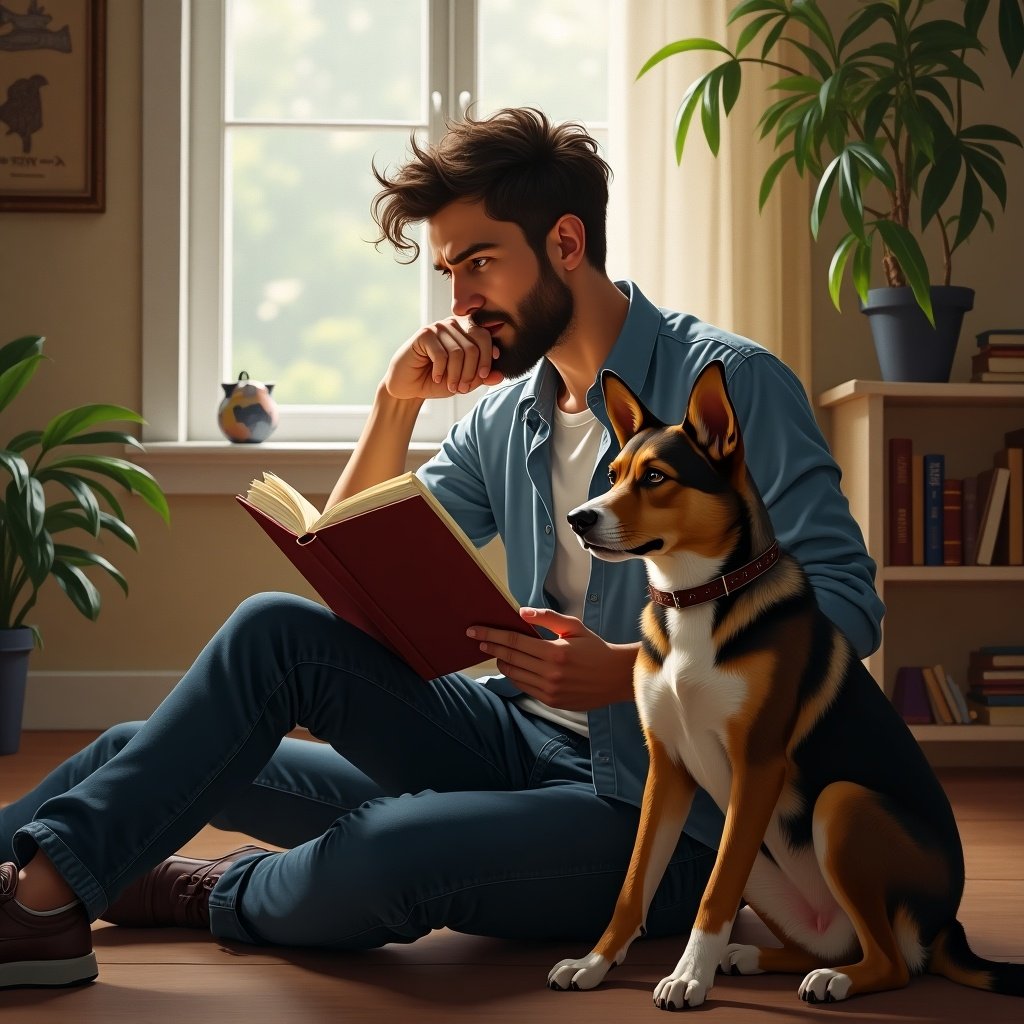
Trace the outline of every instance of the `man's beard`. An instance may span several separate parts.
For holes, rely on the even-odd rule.
[[[511,344],[507,347],[496,341],[500,353],[491,365],[507,379],[515,379],[523,376],[560,341],[574,316],[574,300],[571,290],[557,276],[545,252],[541,257],[541,270],[538,280],[521,304],[515,317],[502,310],[478,310],[472,317],[475,324],[502,321],[513,333]]]

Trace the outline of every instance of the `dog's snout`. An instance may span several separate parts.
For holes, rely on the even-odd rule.
[[[574,532],[578,535],[583,536],[597,521],[599,517],[597,512],[593,510],[582,507],[567,514],[567,521]]]

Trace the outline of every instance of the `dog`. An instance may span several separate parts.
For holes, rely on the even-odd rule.
[[[653,991],[660,1009],[681,1010],[703,1004],[719,970],[725,973],[789,972],[805,975],[797,993],[806,1003],[829,1002],[906,985],[910,976],[927,971],[976,988],[1024,996],[1024,965],[991,962],[974,955],[956,918],[965,880],[962,847],[949,801],[910,731],[856,656],[844,635],[821,611],[799,562],[778,547],[767,511],[745,465],[743,442],[721,362],[712,362],[695,381],[682,424],[666,425],[653,416],[619,378],[606,370],[602,382],[608,416],[622,449],[609,468],[610,490],[568,513],[569,523],[586,549],[603,560],[645,559],[651,598],[641,617],[642,639],[634,670],[634,694],[650,758],[634,852],[610,924],[588,956],[559,962],[548,975],[549,988],[594,989],[643,932],[647,910],[676,845],[697,785],[708,791],[726,817],[719,850],[682,957]],[[779,941],[782,948],[761,948],[729,942],[742,896]]]

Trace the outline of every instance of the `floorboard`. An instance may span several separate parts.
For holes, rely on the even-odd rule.
[[[554,993],[544,987],[547,970],[556,960],[585,951],[569,944],[509,942],[440,931],[408,946],[396,945],[368,953],[340,954],[223,944],[201,932],[177,930],[132,930],[96,923],[93,937],[101,971],[98,982],[81,990],[23,990],[0,993],[0,1020],[14,1024],[115,1024],[141,1021],[145,1024],[300,1021],[304,1024],[398,1022],[425,1024],[460,1021],[582,1024],[663,1019],[650,1001],[653,985],[673,966],[682,949],[682,938],[637,942],[628,960],[594,993]],[[1024,769],[957,769],[939,770],[961,828],[968,877],[960,915],[976,953],[1024,963]],[[806,1005],[795,996],[799,977],[759,976],[745,978],[719,977],[704,1012],[727,1024],[779,1024],[790,1021],[899,1022],[906,1024],[936,1022],[1022,1024],[1024,1001],[970,990],[933,976],[916,979],[906,988],[826,1007]],[[60,760],[89,741],[91,733],[27,733],[19,754],[0,759],[0,804],[24,792]],[[205,829],[185,848],[197,856],[211,856],[248,841],[244,836]],[[768,940],[765,928],[748,908],[741,913],[734,933],[739,941]]]

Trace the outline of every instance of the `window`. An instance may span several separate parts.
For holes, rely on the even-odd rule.
[[[581,119],[603,144],[607,134],[609,0],[553,0],[529,5],[507,0],[146,0],[144,29],[144,405],[150,441],[218,440],[215,417],[221,383],[245,370],[254,378],[273,381],[283,415],[274,441],[355,440],[378,384],[395,349],[422,324],[448,314],[449,295],[426,257],[403,267],[386,244],[376,251],[369,205],[377,186],[369,170],[403,161],[411,131],[433,140],[470,105],[478,117],[508,105],[538,105],[555,119]],[[437,441],[478,395],[427,403],[417,423],[416,440]]]

